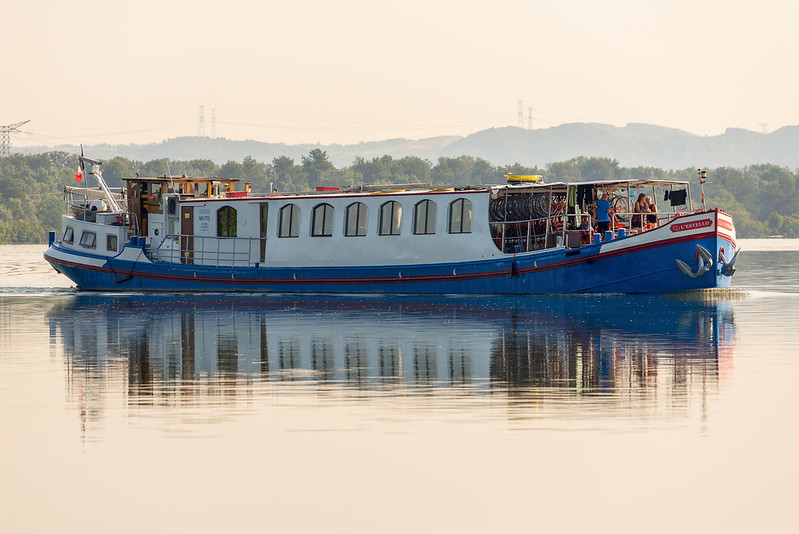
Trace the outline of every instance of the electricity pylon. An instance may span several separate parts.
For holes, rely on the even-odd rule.
[[[0,157],[5,157],[9,155],[11,146],[10,139],[10,134],[19,132],[21,131],[17,128],[31,121],[27,120],[25,121],[3,126],[0,126]]]

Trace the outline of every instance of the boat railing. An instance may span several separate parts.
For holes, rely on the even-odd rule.
[[[507,253],[518,253],[555,247],[564,244],[566,213],[552,216],[510,221],[495,221],[491,222],[492,233],[496,246],[501,250]]]
[[[73,218],[87,222],[98,222],[108,224],[118,223],[120,216],[127,225],[128,213],[123,211],[115,212],[109,210],[107,205],[104,200],[104,192],[86,188],[79,188],[68,186],[64,190],[66,202],[66,210]],[[101,203],[96,204],[97,200]]]
[[[150,256],[153,261],[190,264],[218,267],[246,267],[255,265],[261,260],[261,243],[266,238],[256,237],[224,237],[171,234],[166,236],[162,242],[150,249]]]
[[[491,227],[495,243],[499,249],[507,253],[518,253],[564,246],[571,248],[576,248],[593,241],[593,234],[597,231],[591,225],[592,218],[589,214],[561,213],[547,217],[510,221],[491,221]],[[619,235],[619,230],[623,229],[627,235],[634,235],[666,224],[681,213],[679,212],[635,213],[613,210],[609,227],[614,239]],[[656,221],[649,220],[647,216],[656,217]],[[640,221],[633,218],[640,214]],[[604,234],[599,240],[605,240]],[[633,225],[634,220],[637,224]]]
[[[137,215],[134,213],[126,212],[122,215],[127,218],[124,219],[125,223],[129,225],[132,231],[131,233],[136,236],[140,235],[140,228]]]
[[[74,192],[69,190],[66,194],[67,212],[77,219],[87,221],[91,218],[90,222],[94,222],[93,214],[90,210],[91,203],[89,199],[88,195]]]
[[[611,228],[614,232],[621,228],[625,228],[628,232],[639,233],[666,224],[683,212],[661,212],[651,213],[623,212],[616,209],[611,218]],[[653,216],[655,220],[652,220]]]

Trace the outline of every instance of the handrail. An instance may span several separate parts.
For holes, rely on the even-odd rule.
[[[82,220],[86,222],[97,222],[97,215],[107,215],[112,214],[118,221],[115,226],[129,226],[135,235],[139,235],[140,229],[138,219],[134,213],[123,211],[115,212],[110,210],[104,211],[93,211],[91,208],[91,202],[95,200],[103,200],[103,198],[91,196],[77,188],[66,186],[64,190],[67,208],[67,212],[72,214],[75,219]]]
[[[586,243],[595,229],[591,226],[577,225],[575,221],[587,219],[591,221],[591,215],[586,213],[560,213],[552,216],[530,219],[507,221],[491,221],[495,243],[500,250],[507,253],[515,253],[552,248],[562,245],[570,246],[565,234],[570,231],[578,231],[585,232]],[[637,231],[645,231],[664,224],[679,216],[681,212],[636,213],[615,211],[611,213],[610,230],[614,232],[622,228]],[[632,226],[631,222],[634,215],[641,215],[643,221],[640,225]],[[657,216],[657,224],[650,223],[645,220],[647,215]],[[566,223],[572,219],[572,227]]]
[[[86,221],[86,214],[91,210],[87,208],[90,204],[88,195],[71,191],[65,192],[67,207],[67,211],[71,213],[74,217],[78,218],[78,215],[82,215],[82,220]],[[74,196],[79,196],[83,198],[83,203],[78,203],[74,200]]]
[[[507,253],[524,252],[554,247],[557,242],[555,236],[561,236],[561,243],[565,229],[565,214],[557,214],[553,216],[509,221],[491,221],[491,225],[499,228],[498,232],[494,232],[495,243],[500,250]],[[548,242],[549,238],[553,238],[553,245]]]
[[[625,227],[631,229],[644,230],[648,228],[647,225],[659,226],[670,221],[680,215],[682,212],[673,212],[669,211],[663,212],[625,212],[617,211],[612,218],[613,227],[614,231],[618,227]],[[623,226],[617,226],[617,218],[622,216],[625,220]],[[654,215],[657,219],[657,223],[648,222],[647,218]],[[640,221],[638,225],[633,225],[633,218],[640,215]]]
[[[150,248],[151,258],[155,261],[176,263],[181,262],[206,266],[223,267],[245,267],[252,266],[260,260],[260,242],[266,239],[261,237],[228,237],[169,234],[160,243]],[[176,243],[180,246],[176,249],[171,247]]]

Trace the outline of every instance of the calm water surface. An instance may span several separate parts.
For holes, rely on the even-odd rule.
[[[799,527],[797,510],[799,378],[799,240],[745,240],[732,290],[666,296],[422,297],[243,295],[116,295],[77,292],[42,260],[43,246],[0,246],[0,532],[234,532],[238,531],[429,532],[492,532],[504,529],[547,532],[795,532]]]

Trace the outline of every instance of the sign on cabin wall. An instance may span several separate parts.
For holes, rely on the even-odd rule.
[[[197,232],[199,234],[210,234],[210,208],[198,208],[198,214],[199,228]]]

